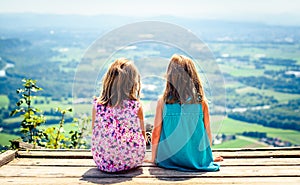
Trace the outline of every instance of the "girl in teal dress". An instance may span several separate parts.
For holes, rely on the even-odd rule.
[[[184,56],[175,54],[171,59],[167,71],[167,81],[165,90],[162,97],[157,102],[156,112],[154,124],[154,128],[152,134],[152,157],[151,161],[160,167],[184,171],[218,171],[220,166],[213,161],[221,161],[223,161],[223,157],[218,157],[214,160],[213,157],[211,148],[212,142],[212,136],[210,126],[208,105],[204,95],[203,87],[193,62],[192,60]]]

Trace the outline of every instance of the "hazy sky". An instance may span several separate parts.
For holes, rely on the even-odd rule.
[[[135,16],[153,16],[166,15],[184,17],[189,17],[207,19],[247,20],[251,20],[255,21],[259,20],[273,22],[279,21],[280,22],[300,22],[300,0],[152,0],[148,1],[136,0],[0,0],[0,13],[17,12],[45,13],[66,14],[82,14],[86,15],[107,14]]]

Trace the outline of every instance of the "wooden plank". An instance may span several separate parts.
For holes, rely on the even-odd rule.
[[[300,146],[296,146],[292,147],[270,147],[254,148],[232,148],[216,149],[211,150],[214,152],[229,152],[246,151],[275,151],[273,150],[278,151],[292,151],[290,150],[294,151],[298,150],[298,151],[300,150]]]
[[[12,161],[8,164],[6,165],[17,166],[71,166],[94,167],[96,166],[93,160],[91,159],[62,159],[42,158],[16,158],[16,159]],[[239,159],[226,159],[223,161],[218,163],[221,165],[224,166],[300,166],[300,158],[248,158],[243,158]],[[143,166],[155,166],[149,163],[144,163]]]
[[[211,151],[216,152],[228,152],[245,151],[272,151],[276,150],[277,151],[296,150],[300,150],[300,146],[296,146],[292,147],[271,147],[253,148],[230,148],[218,149],[214,149]],[[90,152],[90,149],[33,149],[36,151],[40,151],[55,152],[59,151],[62,152]],[[148,149],[147,152],[151,152],[152,151]],[[24,149],[23,151],[25,151]]]
[[[15,159],[16,153],[16,151],[14,150],[9,150],[5,152],[0,154],[0,167],[8,163],[14,159]]]
[[[213,155],[223,155],[225,160],[220,162],[221,170],[217,172],[183,172],[159,168],[149,163],[144,163],[142,167],[125,173],[117,173],[113,174],[100,172],[95,166],[89,150],[45,150],[19,151],[19,158],[15,159],[7,165],[1,167],[0,174],[0,184],[88,184],[99,183],[110,184],[114,183],[129,184],[228,184],[280,184],[284,183],[295,184],[300,184],[300,150],[286,148],[278,150],[271,149],[265,150],[219,150]],[[151,156],[150,151],[146,155]]]
[[[16,158],[16,159],[12,161],[8,164],[6,165],[15,166],[50,166],[48,167],[55,166],[75,166],[90,167],[94,167],[96,166],[94,161],[92,160],[94,159],[61,159],[43,158]]]
[[[51,177],[55,178],[70,177],[100,178],[117,178],[122,177],[127,178],[131,177],[146,178],[152,177],[150,178],[193,178],[206,177],[204,178],[213,177],[300,177],[300,166],[271,166],[273,167],[265,166],[233,166],[221,167],[221,170],[217,172],[183,172],[172,170],[163,169],[156,167],[144,167],[124,173],[115,173],[113,174],[100,172],[97,168],[93,167],[60,167],[54,166],[50,168],[47,166],[18,166],[18,169],[14,166],[9,166],[8,165],[1,167],[0,177]]]
[[[280,150],[282,151],[249,151],[225,152],[214,152],[213,155],[216,156],[222,156],[225,158],[271,158],[269,157],[278,158],[283,158],[281,157],[287,158],[300,157],[300,152],[296,150],[288,150],[284,151]]]
[[[91,150],[89,149],[32,149],[29,151],[44,152],[91,152]],[[21,151],[28,151],[26,150],[18,150]]]
[[[64,152],[60,151],[56,151],[54,150],[50,152],[41,150],[41,151],[30,150],[28,151],[18,151],[17,156],[19,158],[53,158],[57,159],[59,158],[78,159],[92,159],[92,155],[90,151],[88,152],[84,151],[82,152],[66,151]]]
[[[78,151],[80,152],[74,151],[63,151],[57,150],[59,151],[53,150],[48,151],[40,150],[29,150],[27,151],[18,151],[17,153],[17,157],[20,158],[49,158],[60,159],[58,158],[66,159],[64,158],[71,159],[92,159],[92,155],[91,151]],[[151,152],[146,152],[146,158],[151,158]]]
[[[17,140],[13,140],[12,142],[11,140],[12,145],[19,149],[44,149],[43,147],[37,146],[33,144]]]
[[[300,157],[300,151],[296,150],[282,150],[276,151],[241,151],[233,152],[235,151],[227,152],[213,152],[214,156],[222,155],[225,158],[260,158],[258,157],[265,158],[275,157],[278,158],[286,157],[284,158]],[[56,150],[49,152],[50,151],[36,150],[31,150],[29,151],[18,151],[17,156],[20,158],[70,158],[74,159],[78,158],[91,159],[92,155],[90,151],[89,152],[83,151],[80,152],[68,151],[63,152],[59,151],[54,151]],[[146,154],[149,158],[151,154],[148,152]]]
[[[290,185],[298,185],[300,181],[300,178],[277,177],[273,178],[268,177],[260,178],[255,177],[253,178],[191,178],[193,179],[187,178],[174,178],[172,179],[154,178],[100,178],[43,178],[39,177],[35,178],[27,177],[14,177],[10,178],[0,178],[0,184],[3,185],[9,184],[28,185],[41,185],[39,184],[47,185],[58,184],[62,185],[73,184],[84,184],[82,185],[89,184],[113,184],[117,183],[129,185],[135,184],[133,185],[157,184],[181,184],[185,185],[204,184],[249,184],[253,185],[257,184],[272,185],[282,185],[283,182]]]

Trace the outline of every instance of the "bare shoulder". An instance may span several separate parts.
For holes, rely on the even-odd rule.
[[[202,104],[202,108],[205,110],[209,109],[208,108],[208,102],[205,100],[204,100],[200,103]]]
[[[157,101],[157,108],[162,108],[164,104],[163,97],[159,97],[159,99]]]
[[[140,113],[141,110],[142,112],[143,110],[143,103],[139,100],[135,101],[137,102],[137,107]]]
[[[207,100],[204,100],[201,102],[202,106],[208,107],[208,103]]]

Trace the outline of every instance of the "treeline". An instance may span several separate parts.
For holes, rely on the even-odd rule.
[[[230,109],[237,108],[241,108],[254,107],[259,106],[270,105],[278,103],[278,102],[273,96],[269,96],[263,95],[259,93],[254,93],[250,92],[242,94],[240,94],[236,93],[235,89],[229,88],[227,89],[226,90],[226,107]]]
[[[285,59],[275,58],[261,57],[258,61],[262,63],[263,64],[277,65],[284,66],[295,66],[297,65],[297,61],[292,59]]]
[[[31,45],[31,43],[30,42],[26,40],[22,40],[17,38],[0,38],[0,49],[3,50],[7,49],[7,50],[18,47],[27,47]]]
[[[289,75],[283,74],[281,73],[280,75],[268,77],[266,76],[259,76],[241,77],[237,78],[238,81],[244,84],[261,89],[268,89],[280,92],[295,94],[300,94],[300,78],[295,77],[295,75]]]
[[[253,110],[248,110],[244,112],[229,112],[227,116],[233,119],[234,119],[251,123],[255,123],[270,127],[296,130],[300,131],[300,113],[299,115],[300,108],[299,110],[300,104],[300,99],[298,100],[293,100],[288,102],[288,104],[283,104],[271,106],[271,108],[269,109]]]

